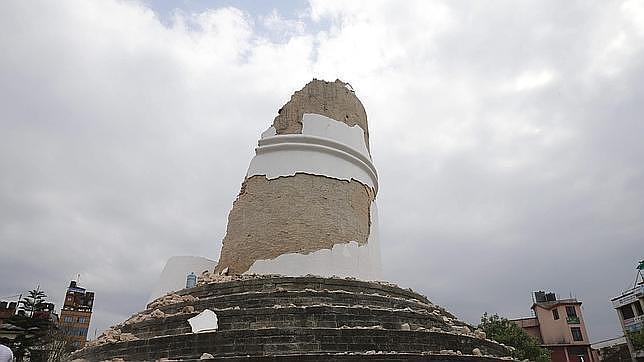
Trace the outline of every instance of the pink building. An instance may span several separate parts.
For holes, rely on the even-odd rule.
[[[547,293],[540,291],[534,293],[535,301],[531,308],[535,317],[524,318],[512,320],[529,334],[537,339],[542,347],[548,348],[551,352],[551,358],[553,362],[582,362],[595,361],[596,359],[591,352],[590,342],[582,315],[581,306],[582,302],[575,298],[567,299],[557,299],[554,293]]]

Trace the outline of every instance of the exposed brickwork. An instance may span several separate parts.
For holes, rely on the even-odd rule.
[[[295,175],[268,180],[265,176],[253,176],[244,180],[240,192],[229,215],[226,234],[222,243],[217,273],[227,267],[231,273],[240,274],[248,271],[255,261],[272,259],[287,253],[308,253],[323,249],[330,249],[336,244],[354,241],[363,244],[367,242],[370,230],[370,208],[375,196],[372,189],[356,181],[345,181],[322,176],[300,173]],[[280,110],[273,123],[277,134],[302,133],[302,118],[304,113],[320,114],[351,126],[357,125],[364,130],[366,146],[369,146],[367,119],[365,109],[354,92],[342,81],[328,82],[314,79],[302,89],[296,92]]]
[[[272,259],[286,253],[307,253],[323,249],[331,249],[335,244],[353,241],[363,244],[367,242],[370,229],[370,209],[374,196],[372,189],[356,181],[347,181],[305,174],[296,175],[269,180],[262,176],[254,176],[246,179],[229,215],[226,235],[223,241],[217,272],[227,267],[233,273],[242,273],[247,271],[256,260],[265,259]]]
[[[275,118],[273,124],[278,134],[293,134],[302,132],[302,117],[304,113],[311,113],[320,114],[345,123],[350,126],[358,125],[365,131],[365,143],[369,149],[367,118],[364,107],[353,91],[349,90],[342,81],[328,82],[321,80],[314,79],[302,89],[294,93],[289,102],[282,107]]]

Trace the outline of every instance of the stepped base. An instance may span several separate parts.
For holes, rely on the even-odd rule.
[[[125,360],[174,360],[183,361],[198,360],[205,353],[225,361],[248,360],[285,361],[354,361],[359,360],[382,361],[484,361],[498,360],[510,354],[507,348],[486,338],[481,332],[472,332],[471,327],[459,321],[447,311],[433,304],[422,295],[388,284],[336,278],[264,276],[244,277],[233,280],[211,283],[180,291],[176,294],[150,304],[146,310],[118,325],[113,330],[74,354],[74,358],[91,361],[108,360],[118,358]],[[203,333],[193,333],[187,320],[206,309],[216,312],[219,322],[219,330]]]

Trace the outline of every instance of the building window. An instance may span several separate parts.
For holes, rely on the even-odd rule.
[[[74,317],[72,316],[65,316],[63,319],[64,322],[67,323],[73,323],[74,321]]]
[[[578,327],[571,327],[571,331],[572,335],[574,341],[583,341],[583,337],[581,331],[582,330]]]
[[[634,316],[635,316],[632,308],[630,304],[620,307],[619,309],[622,315],[624,320],[634,318]]]
[[[644,313],[642,309],[642,307],[639,302],[640,301],[636,301],[636,302],[632,304],[634,305],[638,316],[641,315],[643,315]]]
[[[566,306],[566,310],[567,316],[573,318],[577,317],[576,311],[574,306]]]
[[[554,320],[558,320],[559,318],[559,316],[558,309],[554,309],[552,310],[553,318]]]

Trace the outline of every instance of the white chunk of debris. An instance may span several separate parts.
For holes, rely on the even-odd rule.
[[[384,327],[380,325],[368,326],[351,326],[343,325],[340,327],[336,329],[367,329],[382,330],[386,329]]]
[[[405,323],[401,324],[401,330],[410,331],[411,329],[410,325],[408,324],[410,323]]]
[[[475,348],[472,350],[472,354],[476,356],[482,356],[482,353],[479,348]]]
[[[214,356],[212,354],[208,353],[204,353],[200,356],[200,360],[214,359]]]
[[[212,310],[206,309],[194,317],[188,319],[188,323],[190,324],[193,333],[198,333],[205,332],[214,331],[218,329],[218,319],[216,314]]]

